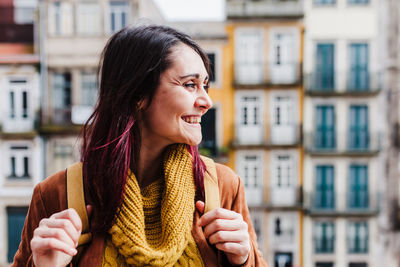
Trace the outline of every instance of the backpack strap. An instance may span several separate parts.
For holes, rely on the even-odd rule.
[[[204,173],[204,179],[205,201],[205,208],[204,213],[220,207],[220,199],[217,174],[215,162],[210,158],[202,156],[200,156],[206,166],[206,170]]]
[[[83,245],[91,241],[92,237],[91,233],[89,231],[89,222],[85,202],[83,185],[82,164],[80,161],[71,165],[67,169],[67,204],[68,208],[72,208],[76,210],[82,222],[82,230],[81,235],[78,242],[78,247]]]

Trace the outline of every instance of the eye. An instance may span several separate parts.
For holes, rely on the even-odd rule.
[[[208,93],[209,87],[210,87],[208,83],[203,86],[204,90]]]
[[[183,83],[184,87],[188,88],[195,89],[197,85],[195,85],[197,84],[193,82],[189,82],[184,84]]]

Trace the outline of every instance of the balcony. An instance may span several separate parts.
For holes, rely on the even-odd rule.
[[[264,207],[269,210],[285,210],[302,209],[303,205],[303,195],[302,186],[296,187],[268,187],[267,189],[268,195],[268,199],[264,202]]]
[[[300,145],[302,140],[302,126],[297,124],[287,125],[268,125],[264,124],[262,125],[241,125],[235,127],[236,138],[234,140],[231,145],[234,148],[242,149],[253,148],[268,148],[291,147]],[[263,135],[265,130],[268,134],[268,136]]]
[[[235,73],[234,82],[234,87],[239,89],[242,88],[250,88],[269,87],[273,86],[278,87],[291,87],[296,85],[300,85],[302,81],[301,70],[301,64],[297,62],[289,63],[278,63],[280,64],[270,62],[266,63],[265,62],[255,63],[244,62],[236,61],[234,68]]]
[[[305,142],[306,153],[317,156],[373,156],[379,153],[382,148],[382,135],[379,133],[372,133],[361,131],[350,131],[346,133],[338,133],[327,131],[323,132],[317,132],[305,134],[304,142]]]
[[[357,192],[337,194],[338,193],[325,191],[326,192],[314,192],[304,193],[304,208],[307,213],[312,216],[352,216],[356,217],[359,216],[373,216],[378,214],[379,206],[379,200],[380,198],[378,193],[369,193]]]
[[[313,96],[347,96],[351,97],[366,96],[373,96],[379,93],[382,87],[382,77],[381,73],[371,73],[367,71],[351,71],[346,73],[330,72],[322,72],[322,71],[305,75],[304,79],[306,94]]]
[[[81,125],[75,125],[72,123],[71,116],[71,108],[54,108],[53,110],[53,114],[51,115],[50,122],[44,123],[41,124],[39,130],[41,134],[76,134],[80,133]]]
[[[301,186],[294,187],[284,186],[277,186],[273,187],[266,187],[254,189],[250,189],[246,188],[246,197],[248,206],[252,208],[257,208],[269,210],[296,210],[303,209],[303,192]],[[266,190],[267,194],[267,199],[264,200],[264,194],[263,190]]]
[[[300,18],[304,16],[303,0],[227,0],[226,5],[226,9],[228,18],[232,19],[239,18],[273,18]]]

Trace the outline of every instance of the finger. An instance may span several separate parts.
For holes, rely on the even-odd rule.
[[[43,228],[41,227],[49,228],[59,228],[64,230],[68,236],[72,239],[74,243],[77,243],[79,239],[80,235],[80,231],[77,231],[76,229],[70,220],[66,219],[42,219],[39,225],[42,226],[38,228]]]
[[[249,239],[248,234],[247,232],[243,231],[219,231],[215,233],[211,235],[210,235],[208,239],[211,244],[223,243],[228,242],[237,242],[235,243],[245,242]]]
[[[80,218],[77,212],[72,208],[70,208],[54,214],[49,218],[60,219],[69,219],[72,223],[76,229],[76,230],[80,232],[82,229],[82,223]]]
[[[32,251],[38,251],[57,250],[63,252],[71,256],[75,256],[77,254],[77,250],[69,245],[54,238],[46,238],[34,237],[31,241],[31,245]]]
[[[240,256],[244,256],[248,254],[249,249],[245,246],[239,243],[232,242],[228,242],[226,243],[221,243],[215,244],[215,247],[219,250],[232,254]]]
[[[208,224],[212,221],[218,219],[224,219],[231,220],[238,219],[242,219],[242,215],[233,211],[221,208],[216,208],[218,209],[215,209],[206,213],[200,218],[199,223],[200,226],[204,226]]]
[[[75,247],[75,241],[61,228],[54,228],[40,227],[36,229],[35,228],[34,235],[41,238],[53,238],[61,241],[62,242],[66,243],[72,247]]]
[[[196,207],[197,209],[200,213],[201,214],[205,213],[204,212],[205,207],[205,203],[202,201],[197,201],[196,203]]]
[[[232,220],[220,219],[216,219],[207,225],[204,229],[204,234],[206,238],[207,238],[214,233],[218,231],[228,231],[243,230],[247,230],[247,224],[243,221],[238,219]]]

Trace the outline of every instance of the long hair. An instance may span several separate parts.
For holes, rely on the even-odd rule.
[[[106,232],[111,226],[122,202],[127,175],[129,169],[135,171],[135,162],[138,162],[138,158],[141,141],[140,130],[138,124],[139,114],[145,100],[149,106],[159,84],[161,74],[170,67],[172,63],[171,58],[172,48],[180,43],[188,45],[201,57],[209,74],[210,70],[208,56],[203,51],[188,35],[166,26],[151,25],[151,26],[128,27],[121,30],[112,36],[107,43],[101,55],[98,70],[99,97],[93,113],[83,127],[82,134],[83,139],[81,153],[81,159],[83,163],[83,170],[85,193],[89,194],[94,206],[94,223],[91,228],[93,232]],[[204,177],[205,165],[201,160],[196,146],[188,146],[189,151],[193,157],[193,168],[197,199],[204,199]]]

